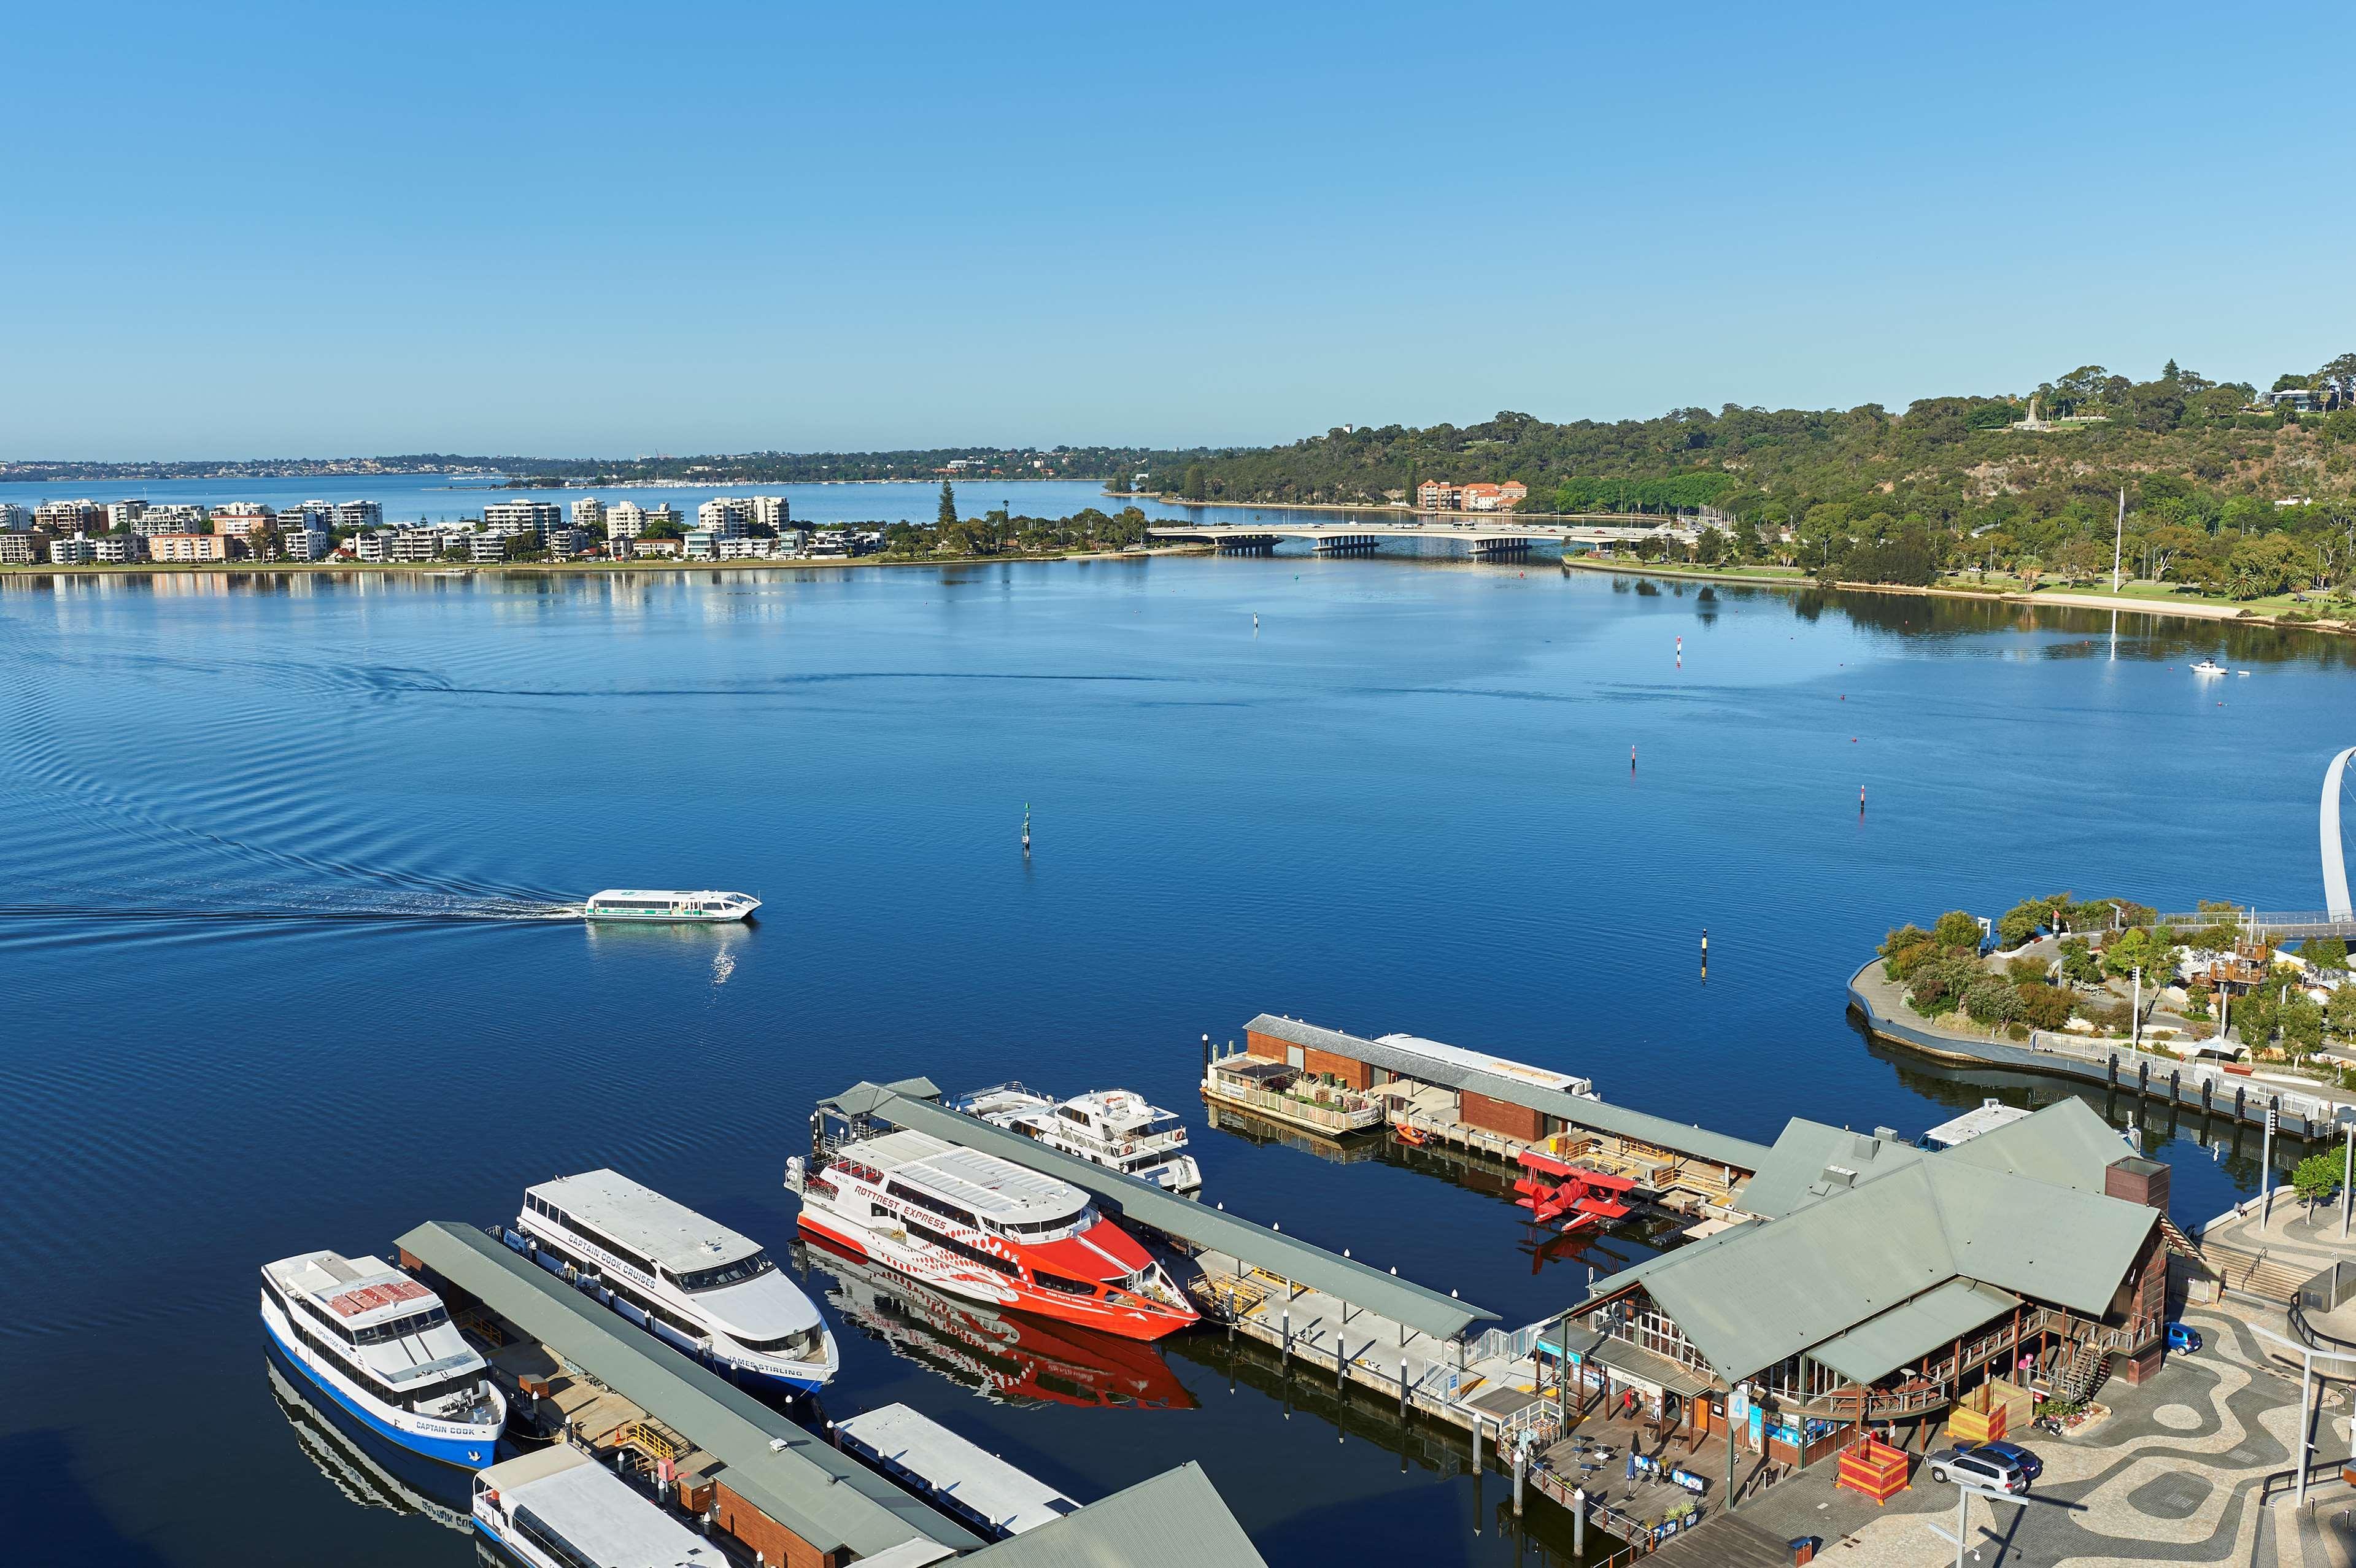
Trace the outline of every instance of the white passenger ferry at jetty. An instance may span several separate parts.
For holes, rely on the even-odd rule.
[[[462,1337],[438,1296],[401,1270],[373,1259],[350,1261],[333,1251],[318,1251],[273,1262],[262,1268],[260,1309],[263,1325],[285,1363],[363,1425],[391,1443],[431,1458],[473,1469],[491,1463],[508,1411],[482,1358]]]
[[[728,1568],[732,1559],[581,1449],[561,1444],[485,1468],[473,1481],[472,1517],[475,1529],[530,1568]]]
[[[1197,1322],[1198,1315],[1144,1247],[1098,1211],[1085,1190],[1001,1158],[910,1130],[898,1130],[841,1145],[821,1169],[806,1171],[799,1156],[788,1161],[785,1185],[803,1197],[799,1226],[817,1240],[871,1259],[943,1293],[1078,1325],[1131,1339],[1152,1340]]]
[[[621,1316],[737,1380],[776,1384],[794,1391],[812,1393],[832,1379],[840,1369],[839,1348],[814,1305],[757,1243],[610,1169],[600,1169],[529,1187],[508,1244],[585,1288]]]
[[[1197,1192],[1202,1185],[1198,1164],[1186,1150],[1187,1131],[1178,1117],[1124,1090],[1097,1090],[1057,1102],[1018,1083],[1010,1083],[966,1096],[956,1108],[981,1120],[1026,1134],[1049,1147],[1180,1193]]]
[[[746,920],[761,905],[762,900],[741,892],[705,890],[607,889],[594,894],[581,908],[581,918],[588,921],[674,923],[719,923]]]

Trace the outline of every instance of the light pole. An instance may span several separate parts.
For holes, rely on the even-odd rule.
[[[1959,1497],[1955,1528],[1952,1534],[1936,1523],[1926,1521],[1926,1527],[1932,1533],[1955,1545],[1955,1568],[1962,1568],[1965,1561],[1969,1506],[1974,1498],[1985,1498],[1992,1505],[1999,1502],[2019,1505],[2035,1503],[2083,1512],[2084,1505],[2058,1498],[2011,1494],[1984,1484],[1959,1478],[1956,1482]]]
[[[2296,1495],[2297,1505],[2303,1508],[2313,1447],[2313,1383],[2317,1378],[2356,1379],[2356,1357],[2333,1355],[2291,1340],[2256,1325],[2250,1325],[2252,1332],[2297,1355],[2302,1362],[2302,1376],[2298,1436],[2294,1447],[2296,1472]],[[2351,1463],[2356,1463],[2356,1455],[2351,1455]]]

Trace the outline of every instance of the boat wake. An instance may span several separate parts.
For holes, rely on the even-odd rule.
[[[119,905],[48,904],[0,905],[0,920],[293,922],[491,922],[578,921],[584,914],[580,904],[516,902],[456,905],[445,908],[339,907],[260,908],[126,907]]]

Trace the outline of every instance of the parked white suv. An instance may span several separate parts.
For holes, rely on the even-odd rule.
[[[1930,1455],[1927,1461],[1933,1479],[1943,1483],[1964,1479],[2002,1490],[2008,1495],[2019,1495],[2029,1489],[2030,1478],[2021,1467],[1995,1455],[1973,1450],[1951,1447]]]

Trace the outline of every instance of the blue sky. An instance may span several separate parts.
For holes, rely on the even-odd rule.
[[[2030,387],[2088,360],[2145,377],[2170,357],[2218,378],[2264,380],[2356,347],[2349,285],[2356,231],[2341,75],[2356,38],[2351,7],[1740,5],[623,6],[53,5],[15,13],[0,177],[9,220],[0,249],[0,457],[140,457],[449,451],[594,454],[1102,441],[1270,443],[1352,423],[1471,422],[1506,407],[1551,418],[1641,416],[1685,404],[1842,405]]]

